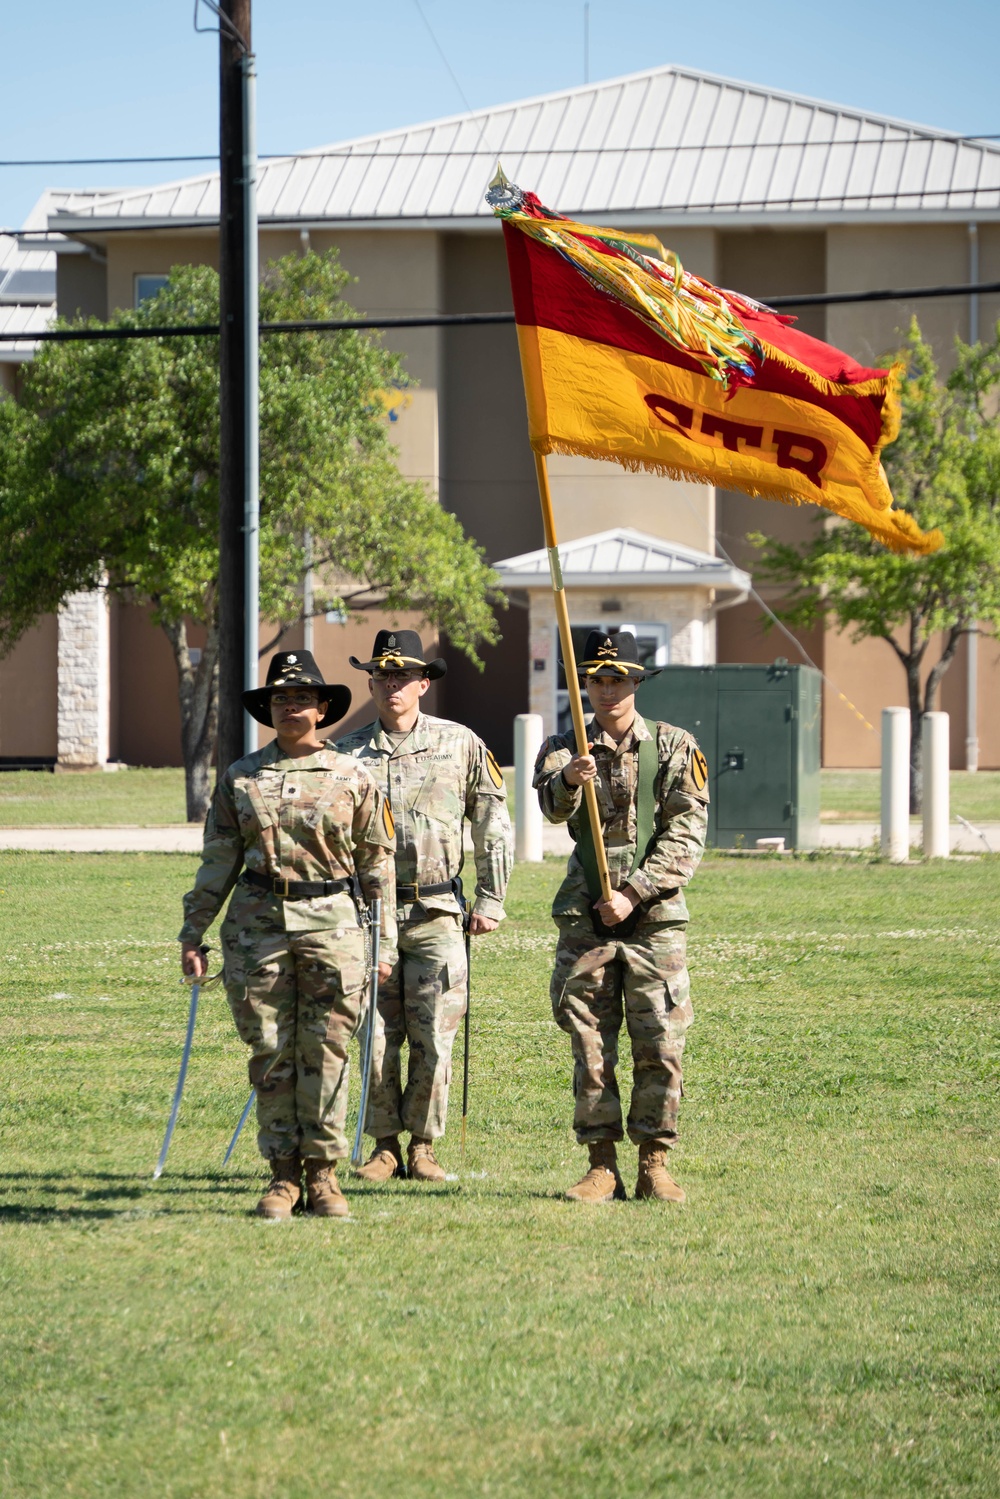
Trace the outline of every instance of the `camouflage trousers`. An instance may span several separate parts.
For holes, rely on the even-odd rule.
[[[303,1156],[332,1160],[347,1157],[348,1145],[345,1131],[349,1077],[348,1044],[359,1028],[365,990],[366,960],[364,932],[359,928],[288,932],[251,930],[227,918],[221,929],[227,995],[239,1035],[250,1048],[249,1075],[257,1100],[258,1146],[263,1157],[284,1156],[300,1151]]]
[[[574,1064],[574,1126],[578,1142],[623,1139],[622,1109],[616,1073],[619,1034],[624,1017],[632,1049],[633,1083],[626,1128],[632,1142],[656,1141],[668,1146],[675,1142],[682,1089],[681,1061],[687,1029],[693,1020],[686,957],[685,925],[640,926],[628,940],[615,941],[595,936],[588,916],[558,919],[559,935],[550,991],[555,1022],[571,1036]]]
[[[400,921],[398,936],[399,961],[387,982],[380,983],[373,1057],[370,1103],[366,1123],[367,1132],[377,1139],[407,1131],[422,1138],[437,1139],[445,1132],[453,1043],[467,1005],[467,970],[465,944],[460,915],[456,913]],[[402,1088],[401,1053],[404,1042],[409,1043],[406,1088]]]

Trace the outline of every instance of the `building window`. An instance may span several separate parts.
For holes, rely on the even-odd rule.
[[[588,634],[594,629],[605,631],[612,636],[623,630],[634,634],[637,644],[638,663],[644,666],[664,666],[669,664],[670,650],[670,625],[663,623],[631,622],[620,621],[609,627],[606,619],[572,626],[574,654],[578,660],[584,648]],[[561,734],[572,734],[572,722],[565,673],[560,663],[557,678],[557,731]],[[584,693],[584,712],[590,712],[589,704]],[[561,647],[557,635],[557,659],[561,657]]]
[[[136,307],[156,296],[168,282],[168,275],[155,274],[135,274],[134,279],[134,306]]]

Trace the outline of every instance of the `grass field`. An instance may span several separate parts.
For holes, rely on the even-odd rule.
[[[352,1220],[269,1225],[249,1217],[260,1179],[249,1129],[225,1172],[220,1157],[246,1095],[245,1066],[219,991],[207,990],[181,1119],[165,1177],[151,1180],[179,1060],[188,993],[175,980],[177,905],[194,867],[186,856],[10,856],[3,862],[0,1020],[6,1060],[0,1087],[0,1380],[0,1490],[6,1499],[143,1494],[200,1499],[349,1496],[643,1496],[994,1495],[998,1492],[997,970],[1000,861],[892,867],[867,860],[706,860],[691,891],[694,1025],[676,1170],[690,1197],[683,1209],[634,1202],[589,1210],[559,1200],[582,1163],[570,1133],[569,1042],[550,1022],[545,987],[553,940],[545,909],[561,868],[556,861],[516,871],[509,924],[477,947],[471,1128],[467,1162],[459,1160],[457,1118],[441,1153],[454,1183],[350,1189]]]
[[[186,819],[182,770],[130,768],[113,774],[100,772],[57,775],[25,771],[0,773],[0,827],[156,825],[180,824]],[[822,806],[824,820],[879,820],[879,771],[822,771]],[[1000,821],[1000,772],[951,773],[951,810],[973,821]],[[507,774],[509,794],[513,796],[513,773]]]
[[[880,770],[826,770],[821,773],[821,814],[824,821],[878,821],[880,817]],[[950,808],[952,821],[959,814],[973,822],[1000,821],[1000,773],[953,771],[950,776]]]
[[[62,774],[34,771],[11,771],[0,774],[0,827],[65,826],[171,825],[185,822],[186,816],[183,770],[178,768],[132,768],[112,773],[86,771]]]

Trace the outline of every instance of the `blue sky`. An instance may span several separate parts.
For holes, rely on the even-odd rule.
[[[964,133],[1000,131],[996,76],[1000,44],[1000,4],[995,0],[954,0],[948,5],[920,0],[841,0],[838,5],[782,0],[682,5],[661,0],[590,0],[590,78],[608,78],[663,63],[677,63]],[[47,0],[46,4],[0,0],[4,84],[0,159],[217,151],[217,39],[192,30],[193,0]],[[411,0],[254,0],[254,41],[259,73],[259,147],[262,152],[292,151],[461,111],[465,104]],[[477,108],[583,82],[583,0],[419,0],[469,103]],[[114,186],[166,180],[202,170],[194,166],[0,168],[0,227],[18,226],[45,186]]]

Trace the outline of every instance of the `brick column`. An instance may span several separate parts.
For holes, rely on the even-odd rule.
[[[106,767],[109,751],[110,648],[108,603],[103,589],[68,595],[58,614],[58,770],[95,769]]]

